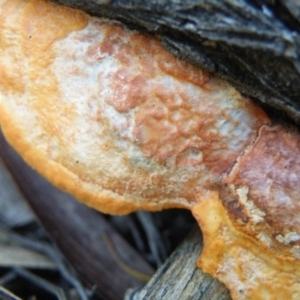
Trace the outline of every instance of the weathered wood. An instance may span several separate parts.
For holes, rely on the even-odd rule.
[[[268,105],[281,111],[280,117],[284,112],[300,124],[300,104],[299,100],[300,88],[300,1],[284,0],[273,1],[265,0],[258,1],[238,0],[207,1],[203,0],[191,0],[187,1],[167,0],[133,1],[129,0],[52,0],[69,6],[79,8],[97,16],[102,16],[117,19],[132,27],[159,35],[164,45],[177,56],[194,64],[202,66],[224,78],[245,94],[260,100]]]
[[[5,232],[0,229],[0,268],[19,267],[39,269],[46,269],[55,270],[56,268],[55,264],[45,255],[18,245],[15,243],[13,243],[5,233]]]
[[[34,216],[32,212],[28,206],[25,201],[23,201],[21,193],[19,191],[17,186],[12,178],[10,174],[4,165],[0,158],[0,221],[10,227],[21,226],[29,222],[34,221]]]
[[[174,252],[156,273],[145,287],[141,288],[132,289],[126,292],[125,300],[163,299],[182,300],[229,300],[231,299],[228,291],[225,286],[216,279],[213,278],[196,267],[196,261],[202,249],[202,245],[201,236],[199,230],[195,230]]]
[[[56,268],[53,262],[47,257],[34,251],[21,247],[13,245],[2,245],[0,242],[0,267],[3,268],[20,267],[27,268],[55,270]]]
[[[98,212],[83,205],[76,201],[70,196],[56,189],[27,166],[14,150],[7,145],[2,135],[0,137],[0,155],[22,192],[43,226],[50,234],[66,258],[76,270],[88,287],[96,287],[95,294],[102,299],[122,299],[126,290],[130,287],[135,287],[145,283],[145,280],[149,278],[153,274],[153,270],[144,259],[144,258],[133,249]]]

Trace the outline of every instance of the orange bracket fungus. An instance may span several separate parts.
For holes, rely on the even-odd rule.
[[[299,193],[300,171],[300,136],[296,131],[273,125],[262,109],[254,104],[221,79],[177,59],[163,48],[157,38],[129,30],[119,23],[105,19],[94,18],[80,11],[60,6],[44,0],[0,0],[0,123],[7,140],[19,151],[26,161],[57,186],[67,191],[88,205],[106,213],[122,214],[141,209],[152,210],[179,207],[191,210],[204,233],[204,249],[198,262],[199,266],[225,283],[234,299],[300,299],[300,208]]]

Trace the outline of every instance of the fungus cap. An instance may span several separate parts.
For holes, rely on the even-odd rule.
[[[93,18],[82,12],[54,4],[44,0],[0,0],[0,123],[5,136],[26,161],[57,186],[67,191],[86,204],[106,213],[121,214],[140,209],[155,210],[172,207],[191,209],[203,231],[205,247],[199,262],[204,269],[224,282],[235,299],[271,299],[280,293],[288,298],[299,296],[299,250],[300,232],[298,216],[297,184],[300,178],[300,164],[298,160],[300,150],[299,133],[268,125],[270,121],[263,111],[221,79],[177,59],[163,48],[157,38],[129,30],[119,23],[105,19]],[[276,279],[273,285],[270,279],[273,275]],[[288,213],[289,221],[283,218]]]

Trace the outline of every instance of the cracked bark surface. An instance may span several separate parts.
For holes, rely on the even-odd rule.
[[[182,244],[168,259],[160,268],[145,287],[133,289],[129,290],[126,294],[124,300],[160,299],[171,299],[175,300],[186,299],[211,300],[230,300],[231,298],[228,291],[224,285],[209,275],[205,273],[200,269],[196,267],[195,263],[203,246],[201,238],[198,229],[193,231],[193,232]],[[194,287],[196,283],[198,287]]]

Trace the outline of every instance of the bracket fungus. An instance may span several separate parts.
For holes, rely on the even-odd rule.
[[[204,249],[198,262],[199,266],[225,283],[234,299],[300,299],[300,213],[299,189],[300,173],[300,136],[296,131],[273,125],[265,112],[221,79],[177,59],[163,48],[157,38],[129,30],[118,22],[92,17],[82,12],[42,0],[0,0],[0,125],[7,139],[30,165],[56,185],[72,194],[81,201],[105,213],[122,214],[141,209],[154,210],[175,207],[190,209],[201,227],[204,237]]]

